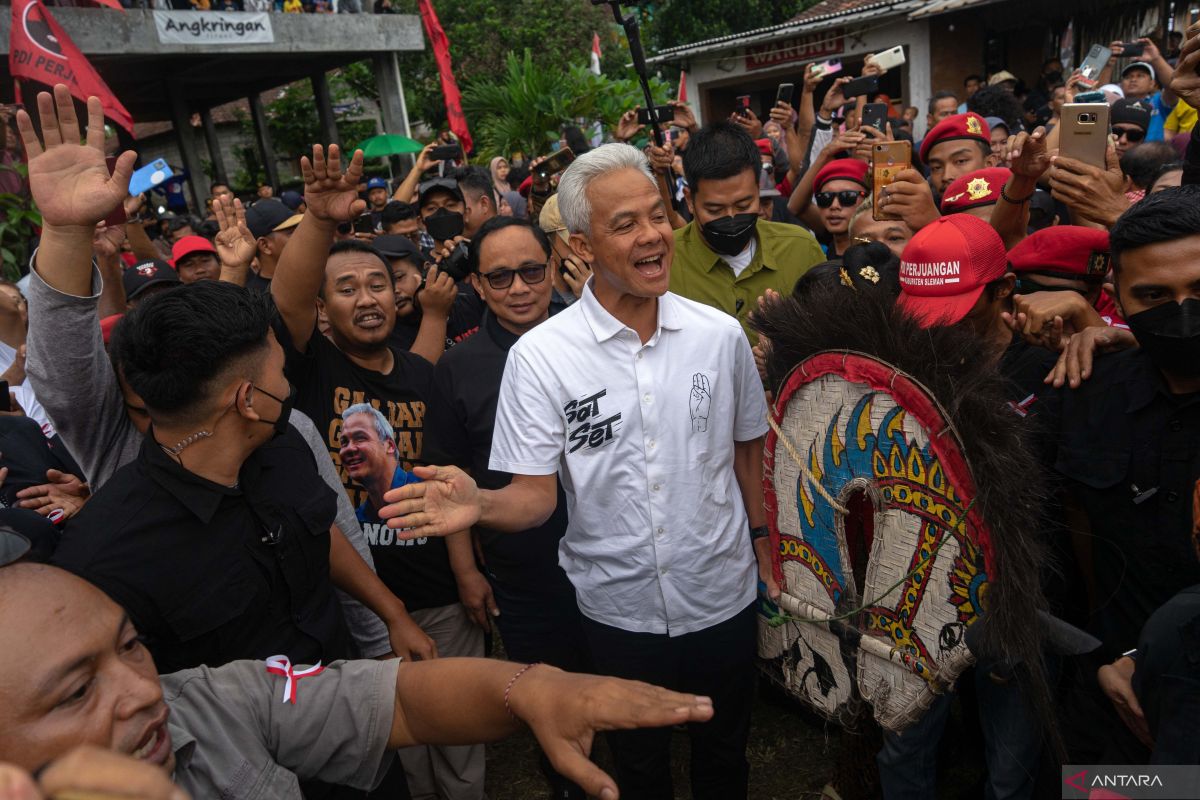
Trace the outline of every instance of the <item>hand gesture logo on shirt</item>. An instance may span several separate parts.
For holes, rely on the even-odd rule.
[[[706,432],[711,398],[710,384],[707,376],[701,373],[694,373],[689,406],[693,432]]]

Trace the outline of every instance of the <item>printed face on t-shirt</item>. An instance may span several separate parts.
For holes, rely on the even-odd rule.
[[[358,485],[363,486],[380,479],[390,481],[397,465],[395,444],[390,440],[382,440],[376,428],[373,416],[365,413],[356,413],[343,421],[340,438],[341,447],[339,453],[346,474]]]

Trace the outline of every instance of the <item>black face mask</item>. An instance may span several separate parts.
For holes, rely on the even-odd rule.
[[[1127,322],[1138,343],[1158,369],[1175,377],[1184,378],[1200,377],[1200,299],[1188,299],[1182,303],[1168,302],[1128,317]]]
[[[449,211],[443,207],[424,219],[425,228],[429,235],[435,240],[439,242],[447,241],[462,234],[464,227],[464,218],[462,214]]]
[[[261,421],[273,425],[275,437],[281,435],[288,430],[291,412],[293,408],[296,395],[296,388],[289,384],[289,392],[286,398],[282,399],[259,387],[253,387],[254,390],[271,398],[280,404],[280,411],[275,421],[263,419]]]
[[[744,250],[754,234],[759,217],[757,213],[744,213],[721,217],[700,226],[705,242],[718,254],[729,256],[736,256]]]

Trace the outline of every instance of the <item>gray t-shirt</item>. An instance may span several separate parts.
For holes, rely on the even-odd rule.
[[[169,728],[176,758],[175,783],[197,798],[224,798],[228,800],[299,800],[302,796],[298,782],[311,780],[369,790],[378,785],[390,764],[391,754],[385,751],[394,716],[397,672],[400,660],[384,661],[334,661],[320,673],[294,680],[295,702],[284,702],[285,677],[268,673],[264,661],[236,661],[215,669],[202,667],[161,676],[164,698],[170,709]]]
[[[143,439],[126,414],[123,396],[107,353],[99,325],[98,304],[103,282],[99,272],[93,267],[92,296],[80,297],[65,294],[47,285],[34,268],[30,271],[27,293],[29,321],[26,374],[68,450],[83,470],[94,494],[119,468],[137,459]],[[354,511],[322,439],[311,419],[295,409],[289,419],[311,448],[321,477],[337,494],[338,509],[335,523],[366,563],[375,570],[373,559]],[[372,658],[392,651],[386,627],[378,617],[339,589],[338,596],[360,656]]]

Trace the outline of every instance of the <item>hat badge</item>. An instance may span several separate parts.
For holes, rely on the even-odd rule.
[[[973,116],[967,116],[966,121],[966,127],[969,133],[976,135],[982,135],[982,128],[977,118]]]
[[[978,200],[986,198],[991,192],[990,187],[986,179],[981,176],[970,181],[967,186],[967,192],[972,200]]]
[[[142,276],[148,278],[154,276],[157,271],[156,267],[152,264],[145,264],[137,267],[137,272]]]
[[[1109,252],[1099,251],[1093,251],[1089,259],[1087,273],[1090,276],[1105,276],[1109,270],[1110,256]]]

